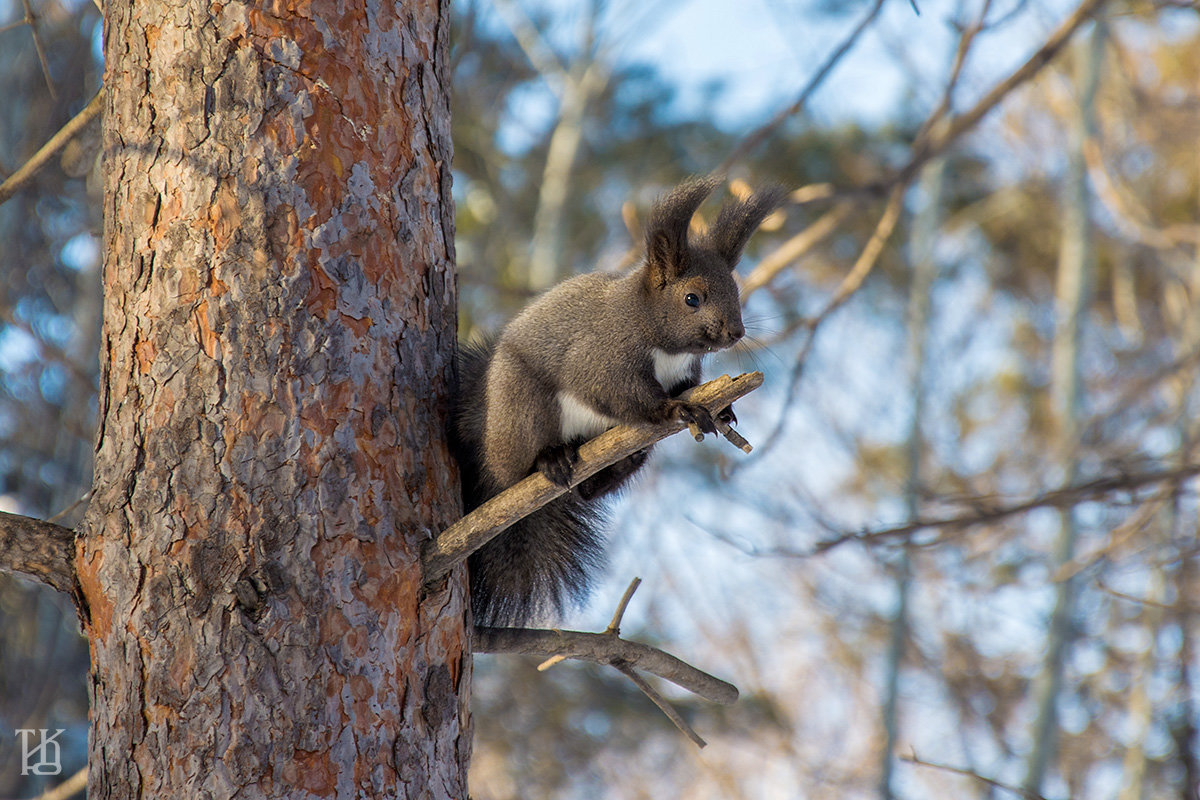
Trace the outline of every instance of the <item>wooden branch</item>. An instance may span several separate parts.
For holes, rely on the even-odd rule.
[[[743,306],[749,296],[770,283],[783,270],[809,252],[818,244],[828,238],[851,213],[857,205],[848,201],[841,201],[819,218],[761,260],[743,282],[740,294]],[[788,199],[796,203],[794,194]]]
[[[439,580],[456,565],[514,523],[566,492],[539,473],[535,473],[484,503],[425,545],[423,556],[427,584]],[[655,425],[621,425],[607,431],[579,448],[579,460],[574,468],[573,477],[575,485],[604,468],[685,428],[683,423],[674,421]],[[726,375],[690,390],[680,396],[688,401],[705,407],[714,415],[762,384],[763,374],[755,371],[732,378]]]
[[[922,142],[916,142],[908,163],[901,169],[892,183],[905,183],[912,179],[924,164],[936,157],[965,133],[973,128],[1016,88],[1033,78],[1058,55],[1079,28],[1099,12],[1108,0],[1083,0],[1049,37],[1039,50],[1006,78],[994,86],[968,110],[948,120]]]
[[[20,573],[74,596],[77,584],[74,562],[75,554],[75,535],[72,530],[52,523],[23,516],[0,512],[0,571]]]
[[[810,555],[822,553],[848,542],[871,542],[908,537],[925,529],[958,529],[980,524],[995,522],[1042,507],[1064,508],[1095,499],[1117,492],[1132,492],[1147,486],[1167,482],[1181,482],[1200,474],[1200,464],[1190,464],[1179,467],[1142,473],[1111,475],[1049,491],[1015,503],[977,510],[970,513],[948,517],[920,519],[890,527],[846,534],[820,542],[814,548]]]
[[[86,766],[60,784],[46,790],[33,800],[67,800],[84,791],[87,786],[87,778],[88,770]]]
[[[604,632],[610,635],[619,636],[620,632],[620,626],[629,603],[637,589],[641,583],[640,577],[635,577],[628,586],[614,613],[609,625]]]
[[[607,628],[601,633],[513,628],[476,628],[473,643],[474,652],[519,654],[549,656],[537,669],[543,671],[568,658],[591,661],[612,667],[623,674],[659,708],[677,728],[700,748],[706,747],[706,742],[682,717],[633,667],[642,668],[711,701],[726,704],[734,703],[739,695],[736,687],[710,675],[665,652],[652,647],[619,638],[620,625],[627,607],[642,579],[635,577],[623,595]]]
[[[641,582],[640,577],[635,577],[627,588],[617,608],[609,625],[603,633],[608,636],[619,637],[620,625],[627,607],[629,603]],[[556,654],[537,666],[538,672],[545,671],[568,658],[564,655]]]
[[[715,170],[714,174],[725,175],[732,166],[761,143],[792,116],[799,112],[836,66],[855,44],[866,29],[879,14],[883,6],[883,0],[875,0],[872,7],[827,58],[810,79],[792,104],[776,113],[773,118],[744,138],[738,144]]]
[[[103,87],[86,107],[65,125],[24,164],[0,184],[0,205],[8,200],[22,188],[58,153],[95,118],[102,112],[104,101],[104,92]]]
[[[948,772],[975,780],[997,789],[1007,792],[1027,800],[1047,800],[1044,796],[1031,790],[1004,783],[980,774],[971,770],[951,765],[921,760],[915,752],[909,755],[901,755],[900,760],[914,765]]]
[[[479,653],[502,653],[532,655],[547,658],[556,656],[606,665],[621,663],[656,675],[708,700],[725,705],[733,704],[739,696],[735,686],[704,672],[661,650],[608,633],[537,629],[476,627],[474,634],[473,651]]]
[[[658,707],[679,730],[700,748],[704,748],[707,743],[657,691],[628,664],[618,661],[611,665],[623,674],[649,699]]]
[[[23,7],[25,16],[23,22],[29,25],[40,66],[50,94],[51,98],[57,100],[57,93],[51,77],[45,50],[37,26],[38,19],[29,0],[22,0]]]

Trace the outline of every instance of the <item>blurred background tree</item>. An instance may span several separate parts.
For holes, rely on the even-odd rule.
[[[475,671],[473,797],[499,800],[549,797],[842,798],[995,797],[1007,786],[1037,798],[1198,798],[1197,665],[1200,388],[1200,15],[1192,1],[1058,2],[761,0],[735,15],[716,2],[466,0],[455,7],[453,115],[462,337],[496,328],[542,287],[583,270],[628,268],[650,200],[683,176],[727,167],[733,193],[772,181],[796,188],[790,205],[753,240],[742,267],[750,343],[708,365],[708,375],[762,368],[768,384],[738,406],[742,430],[758,447],[748,458],[717,442],[669,441],[612,514],[611,581],[567,625],[601,629],[630,576],[646,579],[624,628],[739,684],[744,698],[726,710],[671,696],[710,744],[699,752],[626,682],[573,663],[539,673],[515,657],[481,657]],[[0,213],[0,506],[72,524],[90,475],[98,319],[98,203],[87,176],[96,166],[84,139],[73,158],[43,170]],[[13,728],[69,728],[65,768],[81,767],[86,733],[85,649],[67,605],[46,590],[0,575],[0,796],[32,796],[42,785],[20,777]],[[6,177],[90,99],[98,86],[98,7],[57,0],[0,0],[0,169]],[[695,65],[730,64],[757,52],[719,81]]]

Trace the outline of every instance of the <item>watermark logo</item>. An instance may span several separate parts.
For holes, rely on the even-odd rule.
[[[59,775],[62,770],[60,760],[60,745],[56,740],[66,729],[57,729],[51,736],[48,729],[17,729],[15,733],[21,737],[22,761],[21,775]],[[29,739],[34,734],[40,735],[40,742],[34,747],[30,748]]]

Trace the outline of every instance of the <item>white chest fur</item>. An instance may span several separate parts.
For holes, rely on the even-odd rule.
[[[561,430],[564,442],[579,438],[589,439],[616,425],[618,421],[600,412],[581,400],[565,391],[560,391],[557,395],[559,406]],[[697,355],[688,353],[670,354],[654,347],[651,352],[655,376],[664,389],[668,390],[691,374]]]
[[[559,392],[557,397],[560,409],[561,432],[565,442],[577,438],[589,439],[617,424],[617,420],[600,413],[587,404],[566,392]]]
[[[667,390],[690,375],[698,355],[689,353],[670,354],[658,348],[652,348],[651,352],[655,376],[659,383]]]

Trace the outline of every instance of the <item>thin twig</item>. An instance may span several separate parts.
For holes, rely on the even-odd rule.
[[[873,233],[861,252],[853,267],[845,277],[832,297],[810,325],[814,330],[860,288],[875,266],[884,247],[894,231],[903,209],[903,200],[909,184],[905,181],[895,185]]]
[[[51,523],[56,523],[69,514],[81,505],[87,502],[91,496],[91,491],[89,490],[71,504],[62,510],[47,519],[46,522]]]
[[[737,162],[761,143],[787,120],[805,106],[811,96],[845,55],[853,46],[863,32],[878,15],[882,8],[885,0],[875,0],[874,5],[842,42],[829,56],[804,87],[796,100],[789,106],[781,110],[770,120],[748,135],[736,146],[716,169],[713,174],[724,175]]]
[[[83,110],[65,125],[23,165],[0,185],[0,205],[8,200],[22,188],[75,136],[85,128],[87,124],[102,112],[104,100],[104,92],[103,87]]]
[[[562,87],[554,81],[567,81],[568,71],[558,56],[548,44],[541,33],[520,6],[510,0],[500,0],[493,5],[495,9],[508,26],[510,31],[532,67],[541,75],[553,93],[559,94]]]
[[[925,761],[919,758],[915,753],[907,755],[901,755],[900,760],[919,766],[936,769],[971,778],[998,789],[1014,794],[1026,800],[1047,800],[1044,796],[1033,791],[1001,782],[967,769],[950,765]]]
[[[752,445],[726,422],[717,420],[715,424],[719,433],[728,441],[736,447],[748,454],[753,451]]]
[[[623,617],[628,605],[641,582],[640,577],[635,577],[631,582],[627,588],[615,611],[609,626],[606,628],[605,633],[615,636],[619,636],[620,632],[620,627]]]
[[[630,600],[641,582],[640,577],[635,577],[627,588],[614,613],[612,620],[603,633],[619,639],[619,630],[621,621]],[[558,653],[538,665],[537,670],[543,672],[568,658]]]
[[[46,55],[37,27],[37,18],[33,10],[30,0],[22,0],[25,17],[25,21],[30,27],[36,52],[42,72],[52,99],[57,100],[57,93],[52,80]]]
[[[957,87],[971,47],[979,33],[985,28],[986,17],[990,10],[992,0],[984,0],[975,20],[964,29],[955,52],[949,76],[940,101],[924,122],[915,138],[915,142],[922,142],[943,119],[950,110],[954,92]]]
[[[1121,592],[1110,587],[1101,578],[1096,580],[1096,588],[1103,592],[1121,600],[1145,606],[1170,610],[1188,610],[1200,607],[1188,603],[1182,598],[1174,603],[1165,603]]]
[[[848,542],[866,543],[903,538],[927,529],[957,529],[979,524],[994,522],[1042,507],[1064,507],[1095,499],[1117,492],[1126,492],[1165,482],[1177,483],[1200,474],[1200,464],[1189,464],[1181,467],[1134,474],[1112,475],[1042,493],[1015,503],[975,511],[971,513],[949,517],[917,519],[897,526],[846,534],[818,543],[807,555],[822,553]]]
[[[922,134],[914,141],[908,161],[890,177],[882,181],[821,193],[819,198],[859,198],[889,193],[888,205],[854,267],[839,286],[832,299],[820,313],[806,324],[808,335],[792,369],[779,419],[754,458],[741,461],[732,470],[747,466],[769,452],[779,439],[796,396],[808,357],[813,349],[817,327],[859,289],[874,266],[879,254],[893,230],[903,208],[903,198],[909,185],[925,164],[942,153],[959,138],[974,127],[1015,89],[1035,76],[1058,55],[1078,28],[1095,15],[1108,0],[1084,0],[1056,29],[1037,52],[1006,78],[998,83],[967,111],[955,117],[942,119],[941,103],[922,126]]]
[[[1111,172],[1107,169],[1097,140],[1093,136],[1084,142],[1083,152],[1097,196],[1119,223],[1130,229],[1139,242],[1158,249],[1170,249],[1185,244],[1193,245],[1200,244],[1200,224],[1171,224],[1159,228],[1146,221],[1153,217],[1145,208],[1141,207],[1129,191],[1120,186]]]
[[[812,250],[816,245],[828,238],[849,215],[856,205],[850,202],[843,201],[832,208],[808,226],[763,258],[743,282],[740,293],[743,306],[751,295],[768,284],[784,269]],[[794,198],[797,193],[793,192],[789,199]]]
[[[473,636],[473,651],[477,653],[497,653],[532,655],[546,658],[557,655],[607,666],[619,661],[641,670],[654,674],[710,701],[725,705],[733,704],[739,695],[736,687],[697,668],[662,650],[605,633],[540,629],[476,627]]]
[[[677,728],[700,748],[704,748],[707,743],[652,686],[639,675],[628,665],[622,662],[615,662],[611,665],[623,674],[657,706]]]
[[[797,357],[789,379],[781,412],[771,433],[753,460],[760,460],[779,441],[800,384],[801,377],[815,341],[818,328],[860,288],[876,264],[886,243],[890,238],[900,218],[908,182],[895,184],[884,211],[871,236],[854,264],[830,299],[817,315],[807,322],[807,337]],[[747,466],[751,461],[746,460],[731,469]]]
[[[642,580],[635,576],[624,593],[607,628],[599,634],[557,630],[551,631],[504,628],[475,628],[474,652],[501,652],[550,655],[537,669],[543,671],[569,658],[587,660],[613,667],[622,673],[666,715],[676,727],[702,749],[707,744],[666,700],[633,669],[637,665],[697,694],[719,703],[731,703],[738,697],[736,688],[705,673],[656,648],[621,639],[618,632],[628,605]]]
[[[88,768],[85,766],[63,782],[45,791],[33,800],[67,800],[86,789],[87,783]]]
[[[1079,27],[1092,18],[1109,0],[1084,0],[1057,28],[1038,51],[1006,78],[997,84],[969,110],[948,120],[947,124],[929,136],[927,143],[922,146],[915,146],[913,154],[891,183],[907,182],[929,161],[936,157],[952,143],[976,125],[1016,88],[1034,77],[1059,54]]]

